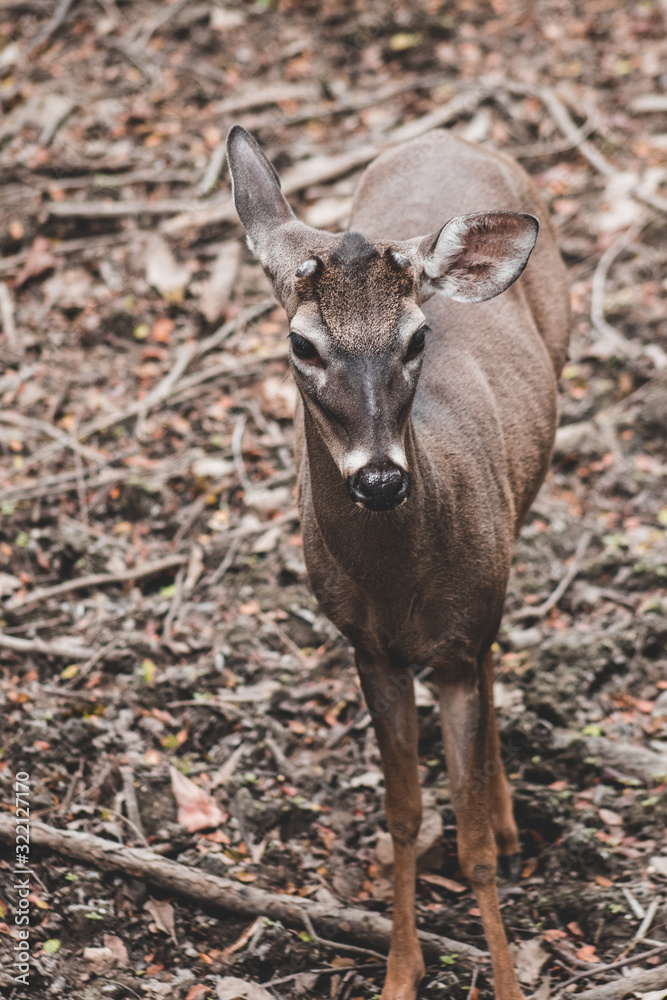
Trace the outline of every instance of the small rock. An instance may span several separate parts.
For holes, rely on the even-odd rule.
[[[520,651],[537,645],[541,643],[543,637],[541,629],[535,627],[524,629],[513,629],[505,638],[513,650]]]

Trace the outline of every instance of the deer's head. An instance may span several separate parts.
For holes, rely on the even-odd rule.
[[[400,243],[368,241],[359,233],[330,234],[299,223],[281,192],[278,175],[250,133],[235,125],[226,139],[236,207],[247,234],[248,243],[269,276],[290,321],[291,367],[308,413],[347,484],[352,500],[372,510],[391,510],[406,500],[411,491],[404,444],[405,434],[430,331],[420,305],[435,292],[460,302],[479,302],[494,297],[511,285],[522,273],[537,238],[538,222],[532,215],[494,212],[455,217],[435,233]]]

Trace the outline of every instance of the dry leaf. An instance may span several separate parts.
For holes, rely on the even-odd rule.
[[[514,957],[514,964],[517,976],[520,982],[530,986],[534,985],[539,979],[541,970],[550,956],[543,947],[538,937],[524,941],[511,947]]]
[[[201,788],[171,765],[170,774],[173,794],[178,806],[178,822],[190,832],[216,827],[224,821],[224,815],[211,795]]]
[[[108,947],[88,947],[83,949],[83,957],[93,973],[99,976],[107,973],[114,965],[116,960],[112,949]]]
[[[57,262],[55,257],[49,250],[49,240],[44,237],[36,237],[32,244],[23,267],[12,284],[14,288],[19,288],[30,279],[39,275],[55,266]]]
[[[617,813],[609,809],[601,808],[598,813],[603,822],[609,826],[621,826],[623,823],[622,817]]]
[[[442,887],[454,893],[460,893],[466,891],[466,886],[456,881],[437,874],[426,873],[419,876],[419,880]]]
[[[121,938],[115,935],[108,934],[104,934],[104,946],[112,952],[116,965],[121,966],[127,966],[129,963],[129,958],[127,950]]]
[[[243,981],[245,980],[232,977],[225,977],[217,981],[216,992],[217,1000],[273,1000],[271,994],[256,983]]]
[[[227,242],[223,245],[212,267],[209,279],[204,283],[201,295],[200,309],[207,321],[211,323],[215,322],[221,317],[230,301],[232,291],[236,280],[240,258],[241,245],[237,240]]]
[[[293,382],[287,380],[283,377],[269,376],[258,387],[259,400],[262,412],[266,416],[276,419],[293,419],[298,392]]]
[[[171,904],[167,901],[160,901],[150,898],[144,905],[144,909],[153,919],[158,929],[168,935],[176,945],[174,910]]]
[[[186,288],[190,278],[190,272],[187,267],[178,263],[174,257],[168,245],[157,233],[150,235],[146,243],[145,256],[146,279],[149,284],[154,287],[164,296],[173,295],[177,292],[181,292]]]

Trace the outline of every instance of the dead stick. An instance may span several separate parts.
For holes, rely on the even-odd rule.
[[[337,908],[300,897],[276,894],[216,876],[162,857],[145,848],[131,848],[85,833],[59,829],[31,820],[30,827],[31,844],[102,868],[120,871],[201,903],[209,903],[225,911],[252,916],[263,915],[302,928],[305,913],[314,924],[327,924],[327,934],[331,936],[331,924],[335,923],[340,936],[352,937],[386,951],[390,944],[391,922],[378,914],[354,908]],[[470,944],[419,931],[419,938],[425,950],[431,955],[456,954],[463,958],[487,958],[486,954]],[[14,816],[2,815],[0,819],[0,839],[13,844],[16,834],[16,822]]]
[[[144,214],[157,215],[172,214],[186,211],[197,204],[196,200],[171,199],[155,200],[142,199],[134,200],[75,201],[47,202],[44,207],[50,217],[79,218],[119,218]]]
[[[0,326],[4,332],[7,347],[10,352],[18,356],[24,354],[24,347],[16,326],[14,314],[14,302],[9,288],[5,282],[0,281]]]
[[[594,966],[573,976],[560,986],[564,988],[581,979],[597,975],[603,972],[612,970],[624,967],[635,962],[643,961],[667,950],[667,941],[665,944],[633,956],[629,956],[617,961],[611,963]]]
[[[592,538],[592,532],[586,531],[579,539],[574,556],[561,580],[550,596],[539,606],[520,611],[510,617],[512,623],[526,619],[543,617],[557,604],[579,572],[584,555]]]
[[[432,129],[443,125],[463,114],[472,112],[492,91],[489,85],[480,85],[457,95],[445,105],[416,120],[400,126],[390,132],[376,144],[369,143],[333,156],[317,156],[299,163],[284,174],[281,187],[285,195],[289,196],[313,185],[328,182],[368,163],[382,151],[426,133]],[[181,235],[190,230],[196,230],[208,224],[237,220],[236,211],[231,195],[226,193],[206,204],[192,209],[162,223],[161,230],[168,235]]]
[[[46,43],[47,43],[56,32],[64,21],[75,0],[61,0],[53,15],[43,30],[31,44],[26,52],[26,56],[29,60]]]
[[[33,652],[74,661],[84,658],[90,659],[96,652],[92,648],[80,645],[74,640],[69,640],[64,637],[51,642],[47,642],[39,638],[25,639],[0,633],[0,648],[8,649],[18,653],[28,653]]]
[[[78,436],[81,441],[95,433],[105,430],[118,423],[139,415],[145,418],[150,410],[156,407],[182,386],[184,373],[189,364],[230,336],[241,327],[253,322],[273,306],[273,300],[266,299],[246,310],[226,323],[217,331],[201,342],[183,346],[172,369],[151,392],[147,398],[131,404],[123,410],[94,419],[80,428]],[[228,363],[233,371],[236,363],[245,365],[249,361],[257,361],[257,357],[230,358]]]
[[[592,988],[576,995],[577,1000],[621,1000],[639,991],[648,991],[654,989],[666,988],[667,982],[667,963],[656,968],[639,970],[620,979]]]
[[[31,607],[35,604],[80,589],[105,586],[111,584],[128,582],[168,570],[182,565],[188,561],[189,556],[185,554],[168,556],[153,563],[145,563],[121,572],[113,574],[95,574],[66,581],[56,585],[29,592],[22,598],[14,598],[6,604],[7,610],[14,611],[26,607]]]

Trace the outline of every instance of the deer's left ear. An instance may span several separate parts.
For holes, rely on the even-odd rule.
[[[438,291],[457,302],[481,302],[494,297],[509,287],[523,272],[536,241],[539,229],[539,221],[533,215],[518,213],[488,212],[456,217],[449,221],[437,235],[420,241],[419,249],[422,260],[424,291],[426,295]]]

